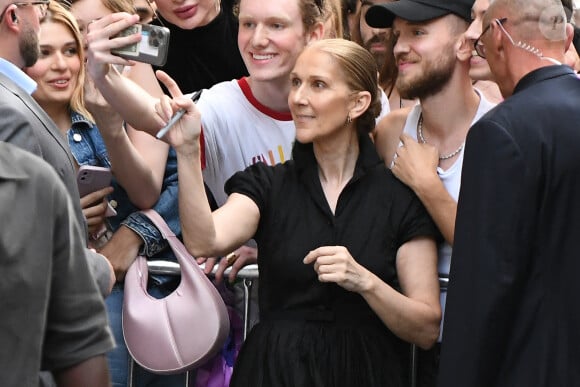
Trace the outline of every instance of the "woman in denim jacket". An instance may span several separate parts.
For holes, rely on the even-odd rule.
[[[71,152],[78,166],[86,165],[108,167],[117,172],[121,169],[136,174],[148,172],[147,167],[136,148],[128,140],[124,150],[134,159],[122,154],[123,159],[132,161],[115,166],[105,144],[105,139],[94,122],[91,113],[85,108],[83,87],[85,82],[84,57],[82,38],[75,20],[71,14],[55,2],[51,2],[46,18],[42,21],[40,37],[41,54],[37,63],[25,71],[37,82],[38,87],[33,96],[55,122],[68,141]],[[153,189],[146,183],[135,186],[113,178],[112,189],[107,188],[81,198],[83,212],[94,230],[101,226],[97,221],[104,223],[109,231],[104,245],[98,250],[114,264],[117,283],[106,301],[110,324],[118,346],[108,354],[110,368],[114,386],[126,386],[129,378],[129,355],[125,346],[122,331],[123,280],[126,270],[138,254],[157,259],[175,259],[158,229],[138,210],[148,207],[144,203],[151,201]],[[168,154],[161,188],[153,207],[165,220],[176,236],[181,234],[177,203],[177,169],[175,152],[170,148]],[[183,386],[184,375],[163,376],[153,375],[137,367],[133,373],[134,386],[144,386],[159,383],[164,386]],[[121,131],[122,122],[119,116],[101,101],[91,104],[99,128],[119,128],[119,130],[108,130],[106,135]],[[176,277],[156,276],[149,281],[151,294],[159,298],[167,294],[175,287]],[[104,219],[102,210],[97,211],[98,207],[104,208],[107,200],[115,209],[118,215]],[[96,195],[102,204],[94,205]],[[123,148],[115,146],[117,152]],[[135,206],[136,201],[142,205]],[[143,178],[144,182],[151,181]]]

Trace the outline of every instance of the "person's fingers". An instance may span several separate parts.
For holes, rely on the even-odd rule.
[[[215,257],[210,257],[212,258],[207,258],[205,262],[204,271],[205,274],[210,274],[212,271],[217,261]]]
[[[161,70],[157,70],[156,73],[157,79],[164,84],[167,89],[172,97],[179,97],[183,96],[183,94],[176,82],[165,72]]]
[[[224,258],[220,260],[214,277],[217,284],[221,283],[223,279],[224,274],[229,265],[228,264],[227,259]]]
[[[102,201],[102,199],[113,192],[113,188],[110,186],[98,190],[90,193],[86,195],[81,198],[81,207],[84,208],[92,203]]]

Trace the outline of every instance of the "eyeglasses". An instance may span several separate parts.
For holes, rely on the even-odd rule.
[[[41,15],[41,19],[45,17],[47,13],[48,7],[50,0],[34,0],[36,1],[26,2],[15,2],[10,4],[4,9],[0,15],[0,22],[1,22],[3,18],[7,8],[12,4],[18,7],[35,6],[37,6],[40,11]]]
[[[536,56],[542,60],[546,60],[552,63],[557,65],[561,65],[561,62],[553,58],[543,55],[542,51],[536,47],[528,43],[521,41],[515,42],[503,25],[507,20],[507,18],[503,18],[499,19],[496,19],[492,22],[496,22],[500,29],[506,36],[510,42],[513,46],[519,48],[532,54]],[[474,43],[474,48],[477,54],[482,58],[486,59],[485,45],[481,41],[482,36],[484,35],[491,26],[491,23],[484,29],[484,30],[478,39]]]
[[[486,58],[485,47],[485,46],[481,41],[482,38],[489,29],[490,29],[493,22],[496,22],[507,35],[512,43],[513,45],[513,41],[505,29],[503,28],[502,23],[503,23],[507,22],[508,18],[503,18],[499,19],[496,19],[489,23],[487,27],[485,28],[477,39],[474,43],[474,48],[478,56],[479,56],[484,59]]]

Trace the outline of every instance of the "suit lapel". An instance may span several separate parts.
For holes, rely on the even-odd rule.
[[[0,83],[24,103],[32,113],[36,116],[38,120],[66,155],[74,171],[75,169],[75,164],[72,158],[68,144],[65,137],[61,135],[60,131],[56,125],[37,102],[27,93],[3,74],[0,72]]]

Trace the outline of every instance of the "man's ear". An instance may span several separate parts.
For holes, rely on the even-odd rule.
[[[473,54],[474,48],[471,39],[468,39],[465,34],[461,34],[456,43],[455,47],[457,59],[462,62],[469,61]]]
[[[316,41],[322,39],[324,35],[324,26],[322,22],[317,22],[312,26],[307,34],[306,39],[306,43],[307,45],[314,41]]]
[[[16,11],[17,7],[13,4],[9,4],[4,12],[3,16],[3,20],[0,20],[0,24],[4,24],[5,25],[9,28],[14,28],[19,22],[19,20],[16,14]]]
[[[499,56],[503,58],[505,55],[505,47],[503,37],[503,33],[495,20],[492,20],[491,23],[490,31],[486,32],[489,34],[488,43],[486,47],[486,52],[495,52]]]
[[[574,37],[574,27],[571,23],[567,23],[566,26],[566,35],[565,47],[564,49],[566,53],[569,49]]]

